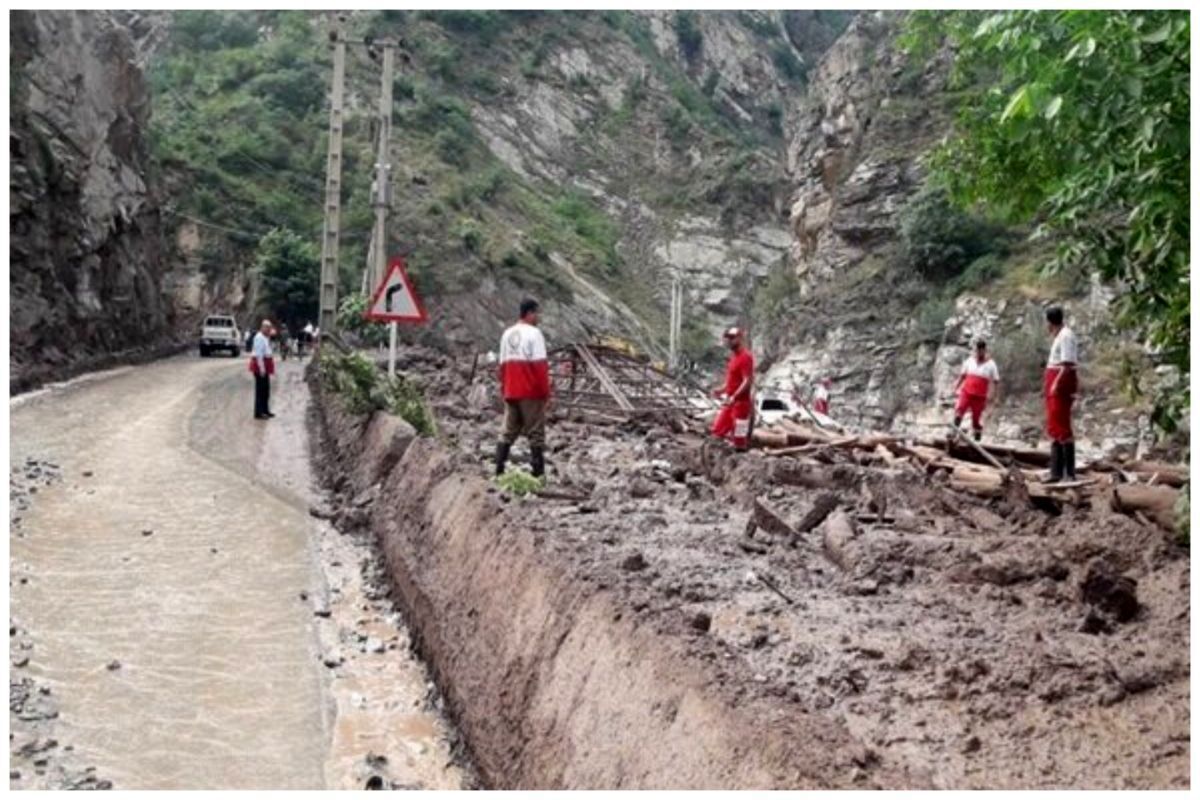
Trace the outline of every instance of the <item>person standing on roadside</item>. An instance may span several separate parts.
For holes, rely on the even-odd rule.
[[[266,419],[276,416],[269,411],[270,388],[270,379],[275,370],[270,339],[273,329],[270,320],[264,319],[254,337],[249,368],[255,380],[254,419]]]
[[[497,477],[504,473],[512,445],[523,435],[529,440],[531,472],[534,477],[543,477],[545,467],[544,458],[546,412],[552,395],[547,352],[543,335],[537,326],[539,305],[535,300],[525,299],[520,304],[518,322],[504,331],[501,339],[499,355],[499,378],[505,407],[503,429],[495,454],[495,468]]]
[[[1044,394],[1048,436],[1051,441],[1051,464],[1048,482],[1057,482],[1063,479],[1075,480],[1075,446],[1071,421],[1073,401],[1078,391],[1078,346],[1075,334],[1065,325],[1063,308],[1055,306],[1048,309],[1045,314],[1049,334],[1053,338],[1044,377]]]

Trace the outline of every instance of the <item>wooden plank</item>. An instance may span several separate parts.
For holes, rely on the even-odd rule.
[[[628,412],[633,411],[633,406],[613,380],[606,370],[599,362],[587,345],[578,344],[574,347],[588,368],[610,394],[621,410]]]
[[[979,454],[995,467],[1001,470],[1005,470],[1004,465],[978,443],[968,436],[959,428],[951,424],[946,425],[955,435],[968,444]]]

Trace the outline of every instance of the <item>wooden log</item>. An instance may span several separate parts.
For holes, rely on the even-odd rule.
[[[1179,490],[1165,486],[1150,486],[1138,484],[1113,486],[1111,497],[1111,503],[1114,510],[1132,515],[1140,511],[1165,530],[1175,531],[1175,507],[1179,494]]]
[[[806,533],[812,530],[822,523],[837,507],[839,502],[839,496],[831,492],[819,494],[815,500],[813,506],[795,526],[795,532],[800,533]]]
[[[1136,475],[1145,480],[1157,474],[1156,483],[1176,488],[1180,488],[1188,481],[1189,473],[1187,469],[1179,466],[1158,462],[1142,461],[1123,465],[1122,468],[1126,471]]]
[[[785,521],[779,511],[762,498],[756,498],[753,503],[752,520],[756,527],[772,535],[791,541],[797,538],[797,531]]]
[[[751,440],[755,446],[767,448],[781,448],[786,447],[789,443],[789,438],[787,434],[783,433],[779,433],[765,429],[757,429],[752,431]]]
[[[1004,465],[994,456],[983,447],[980,443],[973,440],[959,428],[953,425],[948,425],[948,427],[960,440],[968,444],[971,448],[988,462],[998,469],[1005,469]]]
[[[822,525],[822,537],[824,553],[830,561],[844,571],[850,571],[859,560],[861,549],[857,540],[857,530],[853,519],[844,511],[839,510],[828,517]]]

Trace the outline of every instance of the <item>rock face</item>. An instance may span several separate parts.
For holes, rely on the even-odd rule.
[[[11,13],[12,78],[10,203],[11,313],[10,388],[15,391],[70,372],[104,364],[115,355],[150,351],[168,342],[172,312],[161,293],[163,242],[157,199],[148,178],[149,158],[144,133],[149,108],[146,88],[129,35],[102,12],[17,12]]]
[[[745,316],[754,285],[786,257],[791,241],[785,214],[786,174],[783,155],[759,144],[746,148],[751,154],[741,166],[731,165],[730,146],[693,127],[683,143],[674,141],[664,121],[680,86],[671,83],[661,65],[665,61],[698,85],[705,84],[713,109],[741,125],[766,126],[769,114],[777,114],[783,127],[788,113],[804,96],[803,84],[781,74],[769,47],[788,48],[799,64],[816,57],[829,42],[814,42],[803,52],[791,44],[780,12],[698,13],[693,16],[701,45],[690,56],[680,43],[677,12],[634,12],[648,28],[649,42],[642,49],[598,23],[572,36],[575,40],[554,49],[541,73],[504,75],[506,103],[472,102],[472,117],[491,153],[523,178],[572,185],[599,201],[621,229],[620,255],[650,284],[653,305],[666,309],[673,277],[682,281],[689,311],[712,334]],[[625,326],[640,315],[573,273],[579,309],[596,327]],[[755,184],[754,204],[729,195],[729,176]],[[653,350],[664,333],[635,322],[632,332],[642,345]]]
[[[809,73],[808,92],[789,123],[787,162],[794,188],[790,204],[791,242],[788,264],[796,276],[799,296],[783,320],[756,320],[757,342],[769,367],[763,383],[769,390],[806,396],[822,376],[833,378],[832,415],[842,423],[926,434],[942,430],[952,415],[955,380],[975,338],[988,339],[1002,375],[1002,401],[989,409],[985,424],[988,438],[1031,445],[1044,437],[1040,394],[1041,371],[1049,346],[1041,310],[1052,301],[1063,304],[1080,341],[1090,383],[1076,411],[1080,451],[1140,450],[1151,443],[1147,409],[1126,407],[1115,382],[1101,375],[1101,361],[1119,345],[1108,310],[1113,290],[1095,283],[1058,292],[1031,273],[1022,282],[989,291],[989,286],[937,300],[944,287],[929,284],[907,270],[900,255],[900,220],[906,204],[925,182],[924,156],[951,128],[955,97],[946,84],[950,64],[946,52],[915,63],[897,46],[902,14],[859,13]],[[1019,268],[1014,256],[1001,269]],[[1036,262],[1036,252],[1020,256]]]

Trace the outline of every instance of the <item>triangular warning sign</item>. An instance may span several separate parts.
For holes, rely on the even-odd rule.
[[[364,316],[369,320],[395,322],[426,322],[428,317],[406,273],[403,258],[397,257],[390,262],[388,272],[373,294]]]

